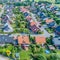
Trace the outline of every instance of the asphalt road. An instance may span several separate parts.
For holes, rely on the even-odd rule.
[[[10,59],[1,55],[0,56],[0,60],[8,60]]]

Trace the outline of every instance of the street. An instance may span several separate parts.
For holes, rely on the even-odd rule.
[[[0,60],[8,60],[10,59],[1,55],[0,56]]]

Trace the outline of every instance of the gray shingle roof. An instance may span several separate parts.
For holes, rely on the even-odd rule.
[[[60,37],[56,37],[58,38],[54,37],[52,41],[53,41],[54,45],[58,46],[59,44],[60,46]]]
[[[9,35],[0,35],[0,44],[8,43],[12,43],[13,44],[14,43],[14,39],[13,38],[8,36]]]

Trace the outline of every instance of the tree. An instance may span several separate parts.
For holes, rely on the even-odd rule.
[[[36,51],[35,48],[36,48],[35,44],[31,44],[30,47],[31,47],[31,51],[34,55]]]
[[[48,60],[60,60],[60,55],[59,55],[55,53],[53,54],[51,54],[48,58]]]
[[[31,36],[30,37],[30,41],[31,43],[35,43],[35,38]]]
[[[36,55],[35,55],[33,60],[46,60],[48,59],[44,56],[40,54]]]

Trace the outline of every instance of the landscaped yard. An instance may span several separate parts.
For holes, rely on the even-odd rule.
[[[29,51],[22,50],[21,52],[20,50],[20,60],[30,60],[30,56],[31,52]]]
[[[50,28],[45,28],[50,34],[54,32],[54,30]]]

